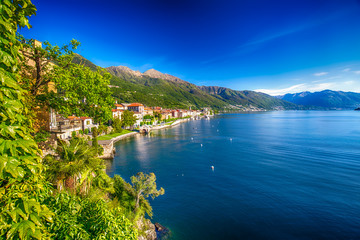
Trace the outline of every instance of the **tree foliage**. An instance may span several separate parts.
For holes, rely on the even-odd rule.
[[[135,211],[136,211],[139,206],[139,202],[141,197],[147,198],[151,196],[153,200],[154,198],[164,194],[165,192],[163,188],[158,189],[160,190],[155,189],[157,188],[156,183],[156,177],[154,173],[146,174],[139,172],[136,176],[132,176],[131,178],[131,182],[133,186],[135,193],[136,200]]]
[[[35,40],[31,39],[25,39],[20,36],[18,37],[24,46],[22,53],[26,56],[21,63],[22,86],[29,91],[29,103],[34,107],[42,106],[43,107],[50,107],[57,112],[66,116],[70,115],[85,116],[93,117],[96,122],[109,120],[111,117],[111,108],[113,100],[109,86],[110,74],[99,68],[95,72],[85,66],[73,63],[74,51],[80,43],[74,39],[68,44],[61,47],[56,45],[52,45],[48,42],[44,42],[42,46],[36,44]]]
[[[47,167],[47,177],[59,191],[67,189],[74,193],[87,194],[96,178],[108,178],[104,171],[105,167],[102,159],[97,158],[97,151],[96,147],[90,147],[87,142],[87,141],[81,138],[74,138],[67,142],[60,140],[58,142],[58,146],[55,152],[55,155],[46,155],[44,164],[45,163]]]
[[[159,112],[154,112],[154,117],[158,119],[158,121],[161,121],[162,117],[162,114]]]
[[[122,128],[122,122],[119,118],[115,118],[113,121],[112,125],[113,129],[114,132],[117,133],[121,133],[123,129]]]
[[[129,127],[133,126],[136,122],[137,118],[135,117],[133,112],[128,110],[125,110],[122,115],[122,125],[125,127]]]
[[[18,34],[18,39],[22,44],[24,46],[21,52],[25,58],[23,62],[21,60],[20,69],[22,77],[21,83],[23,88],[27,89],[31,95],[36,96],[43,94],[48,92],[48,84],[54,81],[54,73],[53,71],[54,65],[61,63],[63,64],[71,62],[73,52],[72,51],[76,49],[80,43],[76,40],[72,40],[69,44],[61,47],[53,46],[47,41],[41,44],[33,39],[26,39],[22,36]]]
[[[51,93],[48,97],[50,106],[62,114],[67,115],[75,114],[77,116],[86,116],[93,117],[95,122],[103,122],[111,119],[111,107],[113,104],[113,99],[111,95],[110,88],[107,86],[110,84],[109,80],[110,76],[106,71],[99,69],[95,72],[84,66],[71,63],[66,67],[60,64],[54,67],[54,82],[59,90],[57,94]]]
[[[135,212],[136,200],[136,193],[132,185],[128,183],[122,178],[118,175],[115,175],[113,179],[114,179],[114,185],[113,183],[114,191],[113,196],[114,196],[116,200],[120,202],[122,207],[126,210],[126,214],[132,218],[136,218],[145,214],[145,212],[148,216],[152,217],[152,208],[147,200],[142,196],[140,197],[139,202],[139,207]]]
[[[41,163],[40,152],[35,141],[31,138],[31,123],[27,117],[28,110],[24,104],[25,100],[26,91],[22,89],[18,82],[19,76],[18,59],[23,59],[19,52],[22,46],[16,39],[16,32],[19,27],[30,27],[28,21],[28,17],[35,14],[36,8],[29,0],[5,0],[0,2],[0,102],[0,209],[0,235],[10,239],[16,238],[25,239],[35,238],[38,239],[44,239],[49,238],[48,232],[44,225],[45,221],[51,221],[52,213],[41,201],[47,194],[49,189],[43,177],[43,166]]]
[[[102,155],[104,151],[103,147],[98,144],[98,138],[97,140],[99,133],[99,132],[98,128],[94,127],[92,129],[92,146],[97,152],[97,156],[98,156]]]
[[[92,239],[120,239],[133,240],[137,239],[138,231],[134,225],[124,214],[121,208],[117,207],[111,209],[104,200],[94,200],[87,198],[82,198],[66,192],[62,192],[48,199],[48,204],[55,213],[54,221],[47,226],[55,239]]]

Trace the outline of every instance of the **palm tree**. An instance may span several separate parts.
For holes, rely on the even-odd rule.
[[[81,138],[75,138],[67,142],[58,139],[58,146],[55,151],[55,155],[49,155],[45,157],[44,162],[47,167],[47,176],[49,179],[56,187],[60,191],[64,190],[64,188],[68,189],[74,193],[77,191],[81,194],[84,194],[88,192],[92,183],[95,178],[104,177],[103,175],[105,167],[102,159],[97,158],[97,149],[88,145],[87,141]]]

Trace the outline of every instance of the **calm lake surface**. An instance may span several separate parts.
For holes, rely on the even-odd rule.
[[[165,194],[151,201],[154,213],[153,222],[158,222],[172,230],[172,239],[337,239],[360,239],[360,111],[284,111],[278,112],[251,113],[219,115],[209,120],[190,121],[169,129],[154,132],[149,136],[138,136],[121,141],[116,144],[116,156],[108,170],[110,177],[117,173],[130,182],[130,177],[140,171],[156,173],[157,185],[165,189]]]

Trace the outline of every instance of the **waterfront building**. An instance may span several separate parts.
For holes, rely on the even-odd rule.
[[[120,110],[127,110],[127,106],[126,106],[122,104],[117,104],[116,102],[115,107],[115,109]]]
[[[138,112],[142,114],[143,114],[144,110],[144,105],[140,103],[131,103],[131,104],[127,106],[127,107],[129,111]]]
[[[52,126],[50,130],[51,130],[51,132],[55,134],[57,138],[63,139],[67,139],[71,138],[73,132],[79,133],[80,131],[84,131],[83,132],[87,129],[90,133],[92,128],[94,127],[98,128],[98,124],[94,124],[92,118],[88,117],[84,117],[70,116],[66,118],[58,114],[57,119],[56,126]]]
[[[143,114],[144,116],[147,115],[154,115],[154,110],[151,108],[145,107],[144,110]]]
[[[124,110],[118,109],[112,109],[112,115],[113,119],[118,118],[121,120],[122,119],[122,115]]]

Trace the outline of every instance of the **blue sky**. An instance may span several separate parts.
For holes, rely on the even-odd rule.
[[[61,45],[75,38],[81,42],[81,46],[77,52],[101,67],[124,65],[136,70],[144,71],[153,68],[165,73],[171,74],[198,85],[214,85],[228,87],[238,90],[257,90],[274,95],[303,91],[317,91],[327,89],[360,92],[360,0],[297,0],[275,1],[245,0],[150,0],[113,1],[33,0],[38,10],[36,16],[31,17],[30,22],[34,28],[21,31],[26,37]]]

